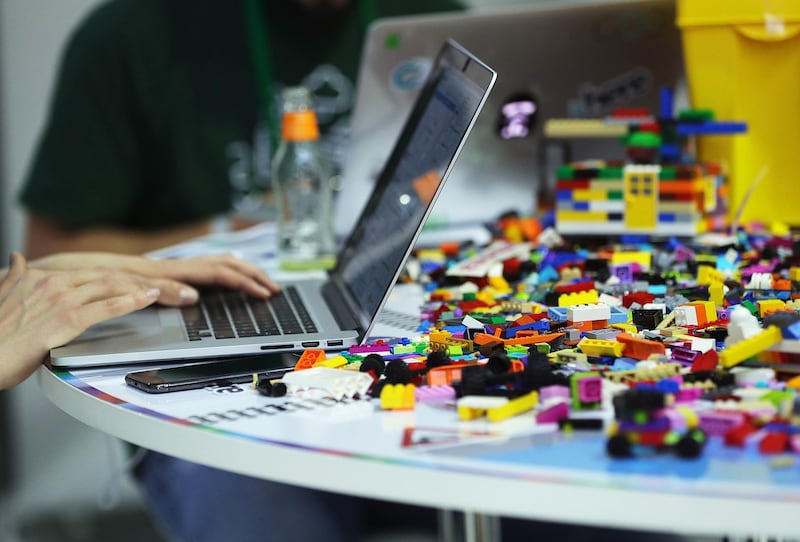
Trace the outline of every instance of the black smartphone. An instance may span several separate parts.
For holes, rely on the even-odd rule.
[[[219,359],[209,362],[201,362],[178,366],[149,370],[142,370],[129,373],[124,377],[127,384],[149,393],[164,393],[202,388],[211,385],[222,385],[252,381],[252,374],[264,375],[268,378],[278,378],[292,370],[299,358],[298,354],[288,353],[270,353],[251,356]]]

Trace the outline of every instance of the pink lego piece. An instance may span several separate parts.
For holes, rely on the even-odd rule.
[[[578,397],[581,402],[588,403],[599,402],[602,398],[602,377],[598,376],[588,377],[579,379],[577,383],[578,393]]]
[[[415,393],[415,400],[420,402],[425,401],[435,401],[440,400],[455,399],[455,391],[452,386],[444,385],[436,385],[434,386],[421,386],[416,388]]]
[[[545,403],[549,400],[555,398],[561,398],[569,400],[570,396],[570,391],[568,387],[564,386],[554,385],[542,387],[539,391],[540,402]]]
[[[379,342],[374,344],[357,345],[349,348],[349,352],[353,354],[386,353],[388,354],[391,353],[391,346],[388,344],[383,342]]]
[[[559,402],[541,411],[536,414],[536,421],[541,424],[550,423],[556,423],[560,420],[569,417],[569,405],[564,402]]]

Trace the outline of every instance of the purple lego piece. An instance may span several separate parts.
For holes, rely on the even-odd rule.
[[[672,362],[673,361],[686,365],[692,365],[696,359],[700,354],[700,352],[686,347],[678,346],[672,346],[670,349]]]
[[[670,429],[670,420],[666,417],[660,414],[648,423],[640,424],[632,421],[622,420],[619,423],[619,429],[624,432],[651,431],[655,432],[662,431],[666,431]]]
[[[734,411],[728,412],[714,411],[704,412],[700,414],[699,427],[707,434],[713,436],[724,436],[727,431],[744,422],[744,413]]]
[[[722,308],[718,307],[717,310],[717,319],[720,320],[730,320],[730,310],[726,308]]]
[[[632,263],[623,263],[619,264],[612,265],[610,271],[612,275],[618,277],[621,283],[628,283],[633,282],[634,274],[634,267]]]
[[[696,254],[690,249],[684,246],[680,245],[675,248],[674,253],[675,262],[683,262],[693,260]]]

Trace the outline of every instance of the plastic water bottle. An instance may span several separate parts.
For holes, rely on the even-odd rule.
[[[319,130],[310,92],[305,87],[290,87],[283,91],[283,107],[281,129],[281,142],[273,160],[272,177],[277,198],[278,220],[278,259],[283,268],[320,268],[329,267],[333,264],[334,239],[331,221],[332,205],[331,169],[319,143]]]

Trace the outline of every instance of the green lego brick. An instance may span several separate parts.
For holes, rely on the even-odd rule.
[[[712,110],[708,109],[687,109],[681,111],[678,116],[678,121],[688,121],[697,122],[714,121],[714,114]]]
[[[558,180],[572,180],[574,177],[574,167],[568,164],[564,164],[557,167],[556,176]]]
[[[600,169],[598,179],[603,180],[618,180],[623,178],[623,167],[606,166]]]
[[[675,180],[676,178],[677,169],[673,166],[662,166],[659,175],[659,180]]]

